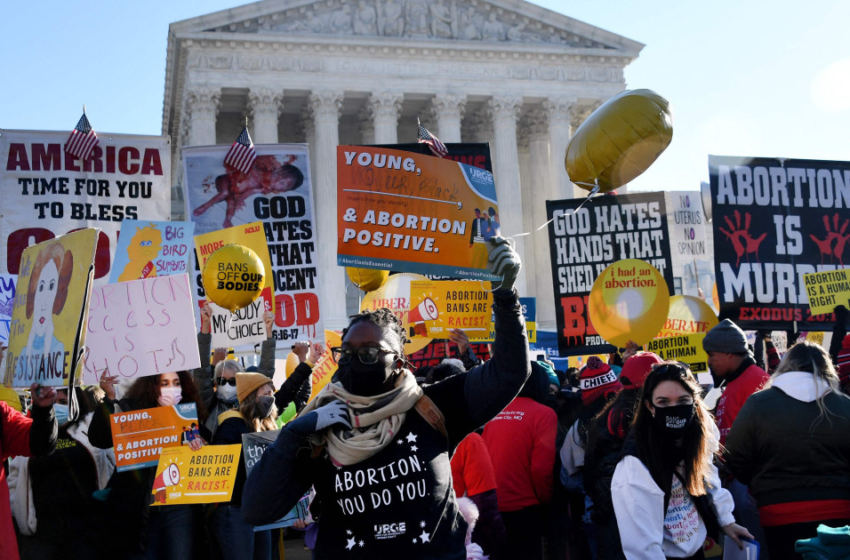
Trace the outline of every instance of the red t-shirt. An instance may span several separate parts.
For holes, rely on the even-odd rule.
[[[489,451],[496,477],[499,510],[503,512],[516,511],[526,507],[549,503],[553,488],[557,423],[557,417],[555,411],[527,397],[517,397],[495,418],[485,426],[483,439]]]
[[[473,496],[496,488],[495,474],[488,450],[481,436],[473,432],[463,439],[457,448],[451,460],[451,467],[454,491],[457,497],[468,496]]]
[[[720,432],[720,443],[724,444],[734,422],[742,407],[749,396],[763,388],[770,378],[769,374],[753,363],[740,376],[727,386],[717,404],[715,414],[718,428]]]
[[[0,400],[0,463],[13,456],[30,456],[29,436],[32,419],[11,408],[6,402]],[[8,486],[6,480],[5,470],[0,464],[0,560],[18,559],[19,555],[12,519]]]

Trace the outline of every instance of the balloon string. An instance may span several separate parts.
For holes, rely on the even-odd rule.
[[[596,184],[591,184],[583,182],[576,182],[575,184],[592,187],[592,189],[585,200],[574,210],[570,213],[575,215],[584,205],[587,202],[599,192],[600,187]],[[554,217],[543,224],[532,231],[517,234],[513,237],[518,237],[527,236],[537,232],[548,226],[555,219]]]

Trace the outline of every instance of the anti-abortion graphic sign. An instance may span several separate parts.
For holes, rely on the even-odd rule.
[[[673,285],[666,205],[664,193],[637,193],[632,194],[596,197],[575,212],[584,199],[547,201],[547,215],[553,221],[549,224],[550,248],[554,284],[559,353],[560,357],[605,353],[615,350],[596,331],[588,318],[587,307],[590,291],[597,276],[611,263],[625,259],[641,259],[658,269],[669,287]]]
[[[375,268],[442,275],[466,279],[496,280],[487,268],[487,240],[500,234],[500,220],[493,175],[482,169],[439,158],[391,149],[351,146],[339,146],[337,150],[338,233],[337,262],[340,266]]]
[[[105,284],[109,275],[122,220],[169,220],[171,208],[171,172],[170,140],[166,137],[99,133],[99,144],[94,149],[91,158],[83,163],[63,151],[69,132],[0,130],[0,271],[17,275],[22,252],[26,247],[86,227],[100,228],[95,265],[95,279]]]
[[[696,191],[673,191],[665,193],[668,230],[671,248],[672,272],[674,283],[671,287],[678,294],[699,297],[700,290],[710,305],[715,279],[712,241],[703,208],[700,193]]]
[[[16,276],[7,274],[0,273],[0,342],[5,346],[9,337],[16,290]]]
[[[183,148],[185,195],[188,216],[195,224],[195,234],[199,235],[234,226],[260,221],[267,241],[272,270],[267,272],[273,280],[275,324],[273,335],[277,340],[299,340],[322,341],[323,331],[318,296],[319,286],[315,222],[307,146],[298,144],[255,146],[258,155],[248,175],[222,164],[229,146]],[[200,268],[196,265],[198,280],[196,287],[199,299],[205,298],[200,281]]]
[[[151,222],[131,220],[123,220],[121,227],[110,279],[110,283],[129,281],[152,277],[186,273],[190,271],[189,265],[193,249],[193,240],[194,224],[190,222]]]
[[[709,163],[716,273],[721,319],[729,318],[745,329],[763,329],[809,331],[826,331],[834,321],[833,313],[818,315],[812,313],[803,276],[810,273],[837,270],[850,265],[850,162],[784,159],[710,156]]]
[[[196,325],[194,320],[192,295],[187,273],[105,285],[92,291],[87,328],[89,354],[85,362],[83,384],[97,384],[105,370],[123,380],[169,372],[191,370],[200,367]]]

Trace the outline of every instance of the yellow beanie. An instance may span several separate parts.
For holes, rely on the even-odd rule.
[[[245,401],[246,397],[264,385],[273,383],[272,379],[267,376],[260,373],[237,373],[236,376],[237,397],[240,403]]]

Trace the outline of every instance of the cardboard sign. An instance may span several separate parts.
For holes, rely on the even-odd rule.
[[[83,327],[86,321],[91,287],[98,230],[87,229],[37,244],[24,250],[21,261],[10,325],[9,347],[6,355],[4,384],[9,387],[28,387],[35,382],[50,386],[68,386],[76,373],[79,354],[86,341],[86,333]]]
[[[323,330],[318,295],[320,291],[317,263],[317,236],[307,144],[280,144],[276,145],[254,145],[258,155],[247,175],[230,168],[225,168],[223,162],[230,145],[183,148],[182,153],[184,165],[184,179],[186,214],[196,225],[195,234],[205,234],[236,226],[261,222],[267,243],[265,254],[270,256],[270,267],[266,271],[273,297],[268,299],[275,314],[274,338],[278,340],[322,342]],[[198,299],[206,299],[199,278],[196,285]],[[202,269],[195,267],[198,278]]]
[[[812,315],[820,315],[831,314],[836,306],[843,305],[850,309],[850,269],[840,269],[834,271],[803,274],[803,280]]]
[[[830,329],[835,320],[827,294],[815,294],[828,299],[815,301],[815,306],[822,314],[815,313],[810,306],[804,275],[847,268],[850,261],[850,162],[770,158],[709,156],[709,166],[716,273],[721,319],[729,318],[745,330],[758,329],[804,331],[822,331]]]
[[[254,302],[232,314],[228,311],[211,302],[210,303],[213,313],[211,320],[211,348],[234,347],[244,345],[251,345],[263,342],[268,338],[266,331],[264,317],[265,310],[270,308],[270,304],[266,303],[266,298],[261,295]],[[268,293],[267,289],[264,293]]]
[[[15,299],[17,278],[13,275],[5,274],[0,274],[0,342],[5,346],[9,338],[12,315]]]
[[[159,457],[163,448],[187,445],[192,439],[199,438],[197,412],[195,402],[166,407],[158,407],[123,413],[118,413],[110,415],[110,425],[112,433],[117,468],[118,472],[155,466],[159,461]]]
[[[150,222],[131,220],[126,220],[122,222],[109,283],[123,282],[158,276],[189,273],[189,265],[193,249],[193,240],[194,224],[190,222]]]
[[[31,244],[43,242],[82,228],[99,228],[94,277],[98,285],[107,283],[122,220],[169,220],[171,213],[171,149],[169,136],[148,136],[107,133],[98,129],[99,143],[85,164],[63,150],[68,140],[69,131],[25,131],[0,129],[0,208],[4,209],[0,227],[0,271],[18,275],[22,252]]]
[[[655,338],[661,338],[685,334],[698,333],[706,333],[719,323],[717,316],[704,300],[692,296],[677,295],[670,297],[667,318],[662,328]]]
[[[693,373],[708,372],[708,355],[703,349],[702,343],[706,333],[700,333],[655,339],[646,343],[646,350],[658,354],[663,360],[677,361],[688,364]]]
[[[536,298],[532,297],[519,297],[523,316],[525,320],[527,334],[529,343],[537,343],[536,312]],[[483,343],[491,343],[495,341],[495,317],[491,317],[491,329],[488,337],[470,337],[470,342]]]
[[[391,149],[340,145],[337,149],[338,195],[338,265],[343,266],[384,269],[451,276],[459,278],[497,280],[487,269],[487,240],[500,233],[499,212],[493,175],[482,169],[439,158]]]
[[[85,384],[97,384],[103,372],[107,371],[123,380],[169,372],[194,369],[201,366],[197,340],[197,330],[192,312],[193,302],[187,273],[112,284],[93,290],[87,327],[90,353],[85,363],[83,378]]]
[[[707,222],[700,191],[666,191],[665,195],[672,270],[672,274],[674,281],[675,293],[699,297],[700,289],[711,305],[711,296],[715,286],[714,249],[710,226],[706,226]]]
[[[489,282],[465,281],[428,281],[411,282],[411,300],[409,318],[409,337],[422,336],[438,339],[448,339],[450,331],[456,329],[464,331],[470,338],[485,336],[491,331],[492,305],[492,295]]]
[[[242,446],[238,444],[231,445],[206,445],[196,452],[187,446],[167,448],[162,450],[157,468],[157,472],[152,491],[154,497],[153,506],[184,504],[196,504],[228,502],[231,498],[237,473]]]

